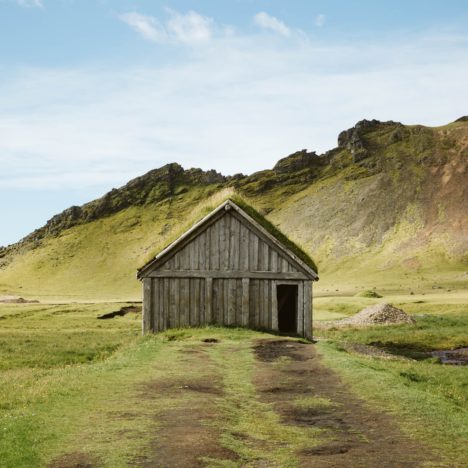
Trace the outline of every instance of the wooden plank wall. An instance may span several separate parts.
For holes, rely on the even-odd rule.
[[[239,278],[222,279],[184,278],[149,278],[145,286],[144,296],[143,333],[152,330],[156,332],[171,328],[214,324],[230,326],[241,326],[262,329],[277,330],[276,286],[274,280]]]
[[[240,221],[236,213],[226,212],[197,237],[187,244],[151,276],[143,280],[143,334],[152,330],[156,332],[171,328],[212,324],[249,327],[257,329],[278,330],[276,285],[286,281],[290,284],[298,284],[298,300],[297,331],[299,335],[311,338],[312,334],[311,310],[312,304],[311,281],[304,281],[304,273],[299,271],[287,258],[272,245]]]
[[[228,212],[209,227],[179,251],[162,266],[160,270],[167,271],[199,270],[228,271],[248,271],[295,272],[299,271],[288,259],[244,224],[240,222],[236,215]]]

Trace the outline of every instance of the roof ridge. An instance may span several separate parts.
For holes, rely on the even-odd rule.
[[[318,280],[315,264],[308,254],[303,251],[297,244],[292,241],[274,225],[249,204],[243,200],[234,196],[230,196],[201,219],[193,224],[190,228],[163,249],[138,270],[137,277],[141,278],[143,272],[155,264],[189,237],[222,210],[229,206],[242,216],[248,223],[252,225],[276,246],[292,259],[298,266],[315,280]]]

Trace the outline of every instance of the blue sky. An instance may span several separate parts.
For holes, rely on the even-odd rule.
[[[391,119],[410,124],[441,125],[468,113],[468,1],[420,1],[330,1],[204,0],[182,1],[72,0],[0,0],[0,246],[15,242],[67,206],[84,203],[154,168],[175,160],[185,167],[214,168],[224,173],[249,173],[272,166],[280,158],[301,148],[323,152],[335,146],[337,134],[363,118]]]

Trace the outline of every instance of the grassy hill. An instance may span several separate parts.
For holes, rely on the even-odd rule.
[[[185,170],[176,163],[152,171],[81,207],[71,207],[16,244],[0,249],[0,294],[16,294],[28,297],[70,300],[138,299],[141,287],[136,279],[136,269],[227,194],[237,191],[317,261],[321,279],[316,288],[322,293],[373,288],[421,292],[431,288],[458,288],[467,286],[468,242],[468,118],[463,118],[444,127],[405,126],[396,122],[362,121],[339,135],[337,147],[322,155],[303,150],[282,159],[271,169],[246,176],[242,174],[226,177],[213,171]]]

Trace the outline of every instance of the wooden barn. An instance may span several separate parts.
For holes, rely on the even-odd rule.
[[[229,199],[219,206],[160,253],[138,271],[138,277],[143,283],[143,333],[162,331],[171,328],[212,324],[270,330],[312,338],[312,282],[318,279],[313,261],[258,213],[243,202]]]

